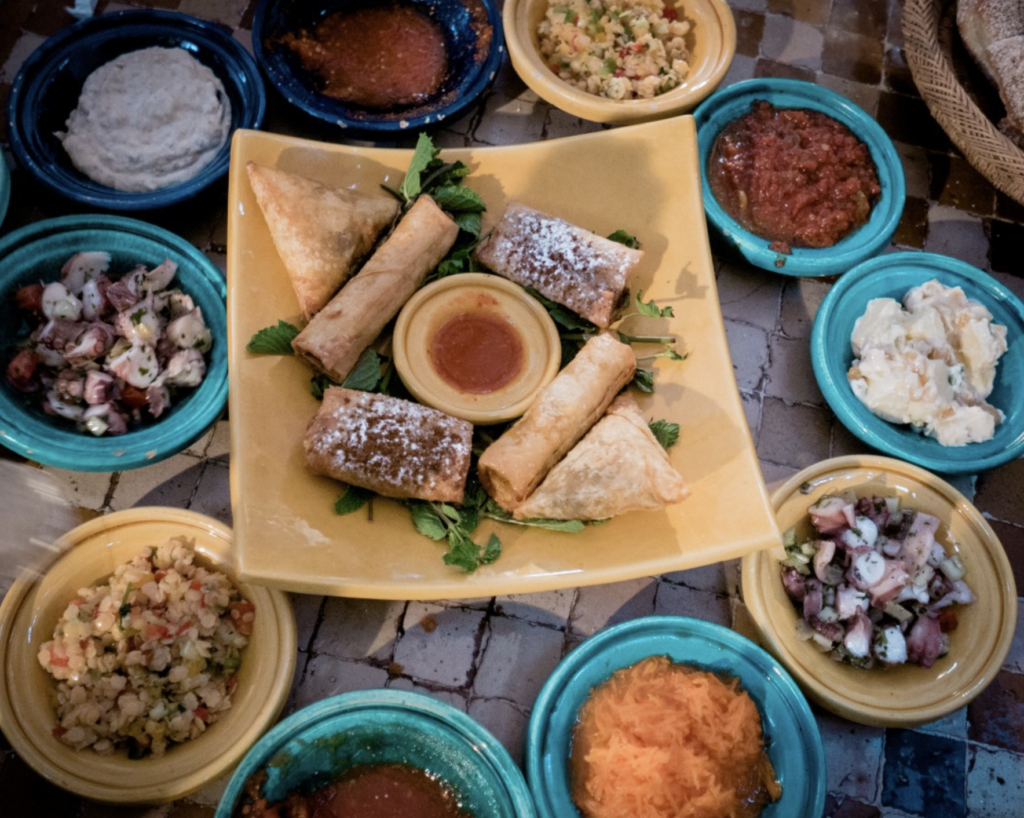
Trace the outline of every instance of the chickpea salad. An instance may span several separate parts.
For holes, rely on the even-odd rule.
[[[80,430],[97,436],[122,434],[149,418],[160,418],[180,395],[198,386],[206,376],[206,355],[213,342],[201,310],[184,291],[171,287],[178,265],[169,258],[150,270],[141,264],[116,280],[110,276],[111,255],[103,251],[76,252],[62,267],[59,281],[26,285],[16,292],[17,306],[31,329],[5,367],[9,385],[38,403],[44,413],[72,421]]]
[[[115,569],[108,582],[80,589],[59,618],[53,639],[43,644],[37,656],[41,665],[57,682],[55,691],[57,723],[53,735],[72,747],[108,754],[124,746],[132,758],[161,757],[170,746],[199,736],[230,707],[244,650],[253,632],[256,613],[255,604],[243,598],[225,574],[195,564],[194,541],[177,536],[162,545],[149,548]]]
[[[782,563],[782,582],[787,594],[802,616],[797,623],[797,634],[839,660],[862,668],[909,663],[929,668],[949,650],[949,634],[957,628],[957,606],[970,604],[977,598],[964,579],[965,567],[958,554],[949,554],[936,537],[941,521],[931,515],[902,506],[896,497],[824,496],[808,508],[812,536],[801,541],[793,528],[783,536],[787,557]]]

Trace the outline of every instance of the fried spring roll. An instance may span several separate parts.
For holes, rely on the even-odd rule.
[[[512,512],[530,495],[551,469],[598,420],[621,389],[632,379],[637,363],[631,347],[621,342],[612,334],[606,333],[591,338],[577,355],[540,394],[521,419],[483,452],[478,463],[479,476],[486,490],[505,509]]]
[[[471,423],[417,403],[374,393],[331,387],[325,393],[321,408],[308,425],[304,441],[307,466],[312,472],[371,490],[383,496],[430,500],[458,504],[462,502],[470,464],[473,427]]]
[[[534,492],[513,512],[516,519],[538,518],[569,520],[593,520],[610,518],[630,511],[659,509],[682,500],[690,493],[683,480],[672,465],[666,452],[654,436],[632,395],[627,392],[616,397],[605,414],[549,473]]]
[[[642,258],[643,252],[599,236],[565,221],[513,201],[509,203],[502,218],[476,251],[477,259],[494,272],[523,286],[531,287],[549,299],[564,306],[604,329],[609,326],[630,274]]]
[[[400,207],[393,197],[331,187],[289,172],[249,162],[247,168],[251,186],[267,223],[270,234],[285,267],[303,315],[308,320],[320,310],[349,278],[363,259],[369,254],[380,235],[397,217]]]
[[[455,242],[459,227],[429,196],[422,195],[400,220],[394,230],[376,250],[363,267],[309,323],[292,342],[293,351],[339,384],[351,372],[363,351],[373,343],[387,324],[421,285],[427,274],[435,268]]]

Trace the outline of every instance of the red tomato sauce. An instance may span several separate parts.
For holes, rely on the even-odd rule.
[[[393,4],[336,12],[326,17],[311,34],[287,35],[280,41],[297,53],[305,69],[319,74],[324,82],[323,94],[365,108],[384,109],[424,102],[439,90],[447,72],[447,55],[443,32],[436,22],[413,6]]]
[[[801,109],[777,109],[768,102],[756,101],[751,112],[726,125],[715,141],[707,168],[709,185],[718,203],[747,230],[776,244],[780,252],[789,252],[790,245],[818,248],[830,247],[868,219],[871,208],[881,192],[877,172],[868,149],[846,126],[820,112]]]
[[[436,330],[430,342],[429,356],[436,373],[452,387],[465,393],[482,394],[493,392],[512,382],[522,371],[524,360],[524,344],[514,326],[504,317],[484,311],[469,311],[452,316]]]
[[[338,779],[310,793],[291,792],[281,803],[269,804],[260,797],[235,813],[246,818],[354,818],[359,815],[375,818],[472,818],[469,812],[462,809],[454,792],[440,780],[419,768],[400,763],[359,764],[344,772]],[[255,783],[258,791],[258,781],[255,777],[246,784]]]

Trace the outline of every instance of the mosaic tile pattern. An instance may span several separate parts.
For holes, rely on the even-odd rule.
[[[426,692],[465,710],[496,734],[518,761],[531,706],[539,688],[558,660],[582,640],[610,624],[656,613],[700,616],[749,633],[750,623],[738,593],[736,562],[661,577],[540,594],[435,603],[381,602],[294,596],[301,652],[287,711],[344,691],[384,686]],[[846,95],[874,115],[896,142],[909,181],[907,203],[894,245],[947,253],[985,268],[1023,297],[1024,208],[996,191],[958,154],[918,97],[902,49],[900,0],[730,0],[737,22],[739,46],[726,83],[757,76],[793,77],[814,81]],[[884,730],[855,724],[816,710],[830,763],[826,815],[841,818],[1024,815],[1024,634],[1018,634],[1000,676],[968,707],[939,722],[914,730]],[[806,347],[815,313],[831,281],[776,277],[728,258],[715,246],[719,291],[737,380],[765,478],[771,487],[815,460],[864,449],[832,416],[815,384]],[[53,470],[85,517],[140,504],[184,505],[230,522],[227,419],[186,452],[145,470],[109,475]],[[524,143],[601,129],[552,109],[528,92],[507,63],[482,104],[436,135],[441,146]],[[187,799],[163,807],[115,808],[79,801],[37,777],[0,738],[0,814],[88,818],[211,818],[223,780]],[[990,519],[1009,556],[1017,586],[1024,589],[1024,460],[954,482]],[[0,105],[4,105],[19,63],[48,36],[70,23],[65,0],[4,0],[0,5]],[[192,240],[223,268],[226,237],[223,186],[181,210],[157,215],[154,220]],[[252,0],[164,0],[126,4],[99,1],[98,12],[134,6],[180,9],[221,23],[246,45],[251,41]],[[74,209],[46,194],[14,167],[14,197],[3,231]],[[295,122],[281,100],[271,95],[268,129],[318,138],[329,136],[312,124]],[[6,147],[6,122],[0,122],[0,142]]]

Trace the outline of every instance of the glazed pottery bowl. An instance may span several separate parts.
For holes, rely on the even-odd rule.
[[[513,67],[528,87],[549,103],[570,114],[590,121],[614,124],[634,124],[677,115],[690,111],[712,92],[725,76],[736,50],[736,30],[731,8],[722,0],[690,0],[682,4],[691,26],[686,38],[689,54],[689,72],[680,86],[650,99],[614,100],[576,88],[561,79],[547,64],[539,49],[538,27],[547,12],[550,0],[506,0],[503,13],[507,43]]]
[[[808,507],[822,497],[850,492],[857,496],[897,497],[901,508],[911,508],[940,518],[937,538],[949,554],[958,553],[966,569],[964,579],[978,598],[972,604],[957,607],[958,626],[950,635],[950,650],[930,668],[907,664],[863,669],[840,663],[796,635],[799,613],[783,589],[780,560],[786,556],[782,547],[742,558],[742,592],[763,644],[795,678],[810,699],[830,711],[855,722],[882,727],[911,727],[939,719],[970,703],[998,673],[1010,647],[1017,618],[1017,593],[1009,562],[995,533],[977,509],[957,490],[925,469],[889,458],[874,456],[849,456],[823,461],[793,476],[773,494],[772,500],[782,531],[805,525]]]
[[[704,101],[694,114],[697,126],[704,207],[709,226],[725,244],[748,262],[766,270],[792,276],[822,276],[840,274],[887,248],[899,222],[905,201],[905,179],[901,161],[891,140],[878,123],[862,109],[838,93],[806,81],[772,78],[747,80],[721,89]],[[725,126],[749,112],[755,101],[767,101],[777,109],[794,108],[821,112],[844,124],[868,149],[876,168],[881,191],[871,210],[868,220],[832,246],[825,248],[793,247],[791,253],[785,255],[771,248],[773,242],[750,232],[724,210],[712,193],[707,174],[710,158],[716,139]]]
[[[438,25],[443,33],[447,62],[446,73],[438,89],[423,101],[381,108],[351,103],[325,93],[325,80],[315,72],[304,67],[298,54],[285,43],[291,38],[317,34],[318,25],[335,13],[362,9],[374,5],[361,0],[261,0],[255,11],[253,21],[253,46],[256,57],[268,80],[288,103],[316,120],[338,128],[338,137],[389,140],[460,116],[476,103],[493,82],[505,51],[500,12],[493,0],[401,0],[401,4],[423,13]]]
[[[238,128],[260,128],[266,109],[265,89],[255,62],[243,46],[218,25],[188,15],[158,10],[128,10],[101,14],[79,22],[50,37],[26,59],[12,85],[7,107],[11,149],[18,163],[50,191],[83,205],[111,211],[139,211],[163,208],[188,200],[226,176],[230,157],[230,135],[214,159],[191,179],[153,191],[125,192],[95,181],[76,169],[56,134],[65,130],[68,117],[76,107],[85,79],[97,68],[126,53],[150,47],[181,48],[214,72],[224,87],[231,109],[231,133]]]
[[[1024,305],[1019,298],[991,276],[957,259],[930,253],[906,252],[889,254],[867,261],[846,273],[829,291],[817,312],[812,330],[811,347],[812,363],[817,383],[832,410],[850,431],[873,449],[943,474],[976,473],[1013,460],[1024,453],[1024,339]],[[896,425],[876,416],[854,395],[846,375],[854,359],[851,342],[854,325],[872,299],[889,297],[901,302],[908,290],[934,279],[949,287],[960,287],[968,298],[978,301],[992,313],[994,323],[1007,327],[1008,349],[997,364],[994,388],[987,401],[1005,414],[992,439],[963,446],[946,446],[906,425]]]
[[[0,727],[18,756],[44,778],[81,797],[113,803],[136,804],[172,801],[202,788],[234,766],[278,715],[290,690],[296,659],[296,626],[290,602],[284,593],[238,582],[232,567],[232,533],[221,522],[197,513],[173,508],[140,507],[101,516],[77,527],[55,543],[61,555],[38,577],[26,576],[14,583],[0,606],[0,667],[4,676],[0,689]],[[164,757],[130,758],[124,749],[103,756],[89,749],[75,750],[51,734],[57,723],[51,699],[55,686],[36,658],[42,644],[52,638],[57,621],[80,588],[104,582],[115,569],[150,546],[158,546],[179,535],[194,540],[198,563],[227,574],[245,599],[256,604],[253,634],[243,652],[232,707],[197,738],[169,747]]]
[[[44,220],[16,230],[0,240],[0,350],[5,368],[38,322],[28,320],[15,306],[15,292],[25,284],[59,282],[62,265],[78,251],[103,249],[111,254],[111,273],[117,278],[142,263],[151,269],[168,258],[179,265],[172,285],[187,293],[200,309],[212,336],[212,347],[206,355],[207,372],[202,382],[156,419],[148,419],[121,435],[96,437],[76,429],[74,422],[45,414],[31,395],[22,394],[5,379],[0,384],[0,443],[30,460],[75,471],[108,472],[126,470],[158,462],[178,452],[197,440],[219,417],[227,401],[227,337],[224,276],[208,258],[187,241],[161,228],[123,216],[81,215]]]
[[[470,273],[443,278],[420,289],[404,306],[397,319],[392,342],[396,369],[408,389],[421,402],[476,424],[494,424],[521,416],[558,372],[561,364],[561,343],[556,326],[544,306],[517,284],[496,275]],[[438,333],[452,322],[473,314],[481,314],[497,325],[507,327],[518,341],[520,350],[518,371],[498,387],[462,389],[443,374],[431,353]],[[508,359],[495,357],[494,346],[512,347],[511,340],[506,336],[471,345],[484,354],[479,357],[464,353],[467,362],[474,362],[478,370],[493,371],[509,364]]]
[[[652,656],[668,656],[672,661],[739,680],[740,687],[750,696],[760,713],[767,752],[782,790],[781,798],[762,809],[761,818],[821,815],[825,803],[826,770],[823,746],[817,725],[804,695],[777,661],[750,640],[720,625],[687,617],[653,616],[622,623],[590,637],[565,657],[544,685],[531,713],[526,740],[526,771],[540,818],[576,818],[579,814],[571,795],[569,763],[577,714],[595,686],[604,682],[616,671]]]
[[[296,789],[308,790],[326,784],[355,766],[365,764],[402,764],[418,768],[447,784],[470,815],[492,818],[533,818],[536,814],[523,776],[499,741],[462,711],[424,695],[391,689],[355,691],[326,699],[295,712],[267,733],[248,753],[231,778],[216,812],[216,818],[230,818],[244,801],[247,781],[254,775],[266,776],[258,792],[272,804]]]

